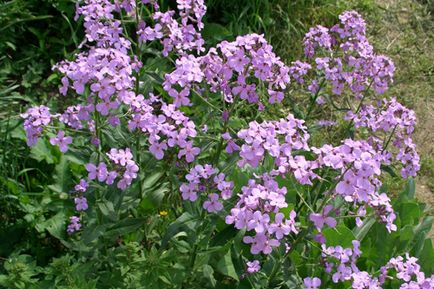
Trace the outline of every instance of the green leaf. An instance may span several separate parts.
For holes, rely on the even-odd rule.
[[[421,216],[421,212],[419,207],[417,203],[411,202],[405,202],[407,203],[402,203],[400,207],[399,208],[399,217],[401,221],[401,225],[402,227],[408,224],[416,224]]]
[[[229,31],[223,26],[219,24],[215,23],[206,23],[203,30],[202,34],[205,40],[215,40],[220,41],[230,36],[231,36],[231,32]]]
[[[171,224],[169,226],[167,229],[165,236],[163,237],[161,246],[164,248],[166,247],[169,241],[173,236],[182,231],[188,229],[193,229],[193,222],[197,220],[194,216],[187,212],[184,212],[182,215]]]
[[[72,187],[71,180],[72,178],[67,159],[63,156],[60,158],[60,162],[56,165],[55,170],[55,176],[54,174],[55,183],[52,185],[47,186],[52,190],[58,193],[63,193],[68,192],[71,188]]]
[[[228,242],[232,240],[234,236],[238,233],[239,230],[235,229],[234,226],[230,225],[228,226],[227,226],[222,230],[217,233],[211,240],[210,242],[210,246],[215,246],[224,245]]]
[[[395,173],[395,172],[392,167],[392,166],[381,165],[381,170],[382,170],[388,173],[391,177],[396,178],[400,177]]]
[[[39,139],[35,145],[31,148],[30,157],[38,161],[42,161],[44,160],[49,164],[53,164],[55,163],[55,159],[52,153],[50,148],[47,143],[44,139]]]
[[[213,269],[210,265],[206,264],[203,267],[203,273],[204,277],[208,280],[211,286],[214,287],[216,286],[216,278],[215,280],[213,273],[214,275],[214,271]]]
[[[434,251],[433,247],[432,242],[429,238],[424,241],[424,245],[423,248],[420,253],[417,257],[419,258],[421,267],[422,267],[422,271],[427,272],[425,273],[434,272],[434,261],[433,263],[434,257]]]
[[[109,237],[120,236],[136,231],[143,226],[147,219],[143,218],[129,218],[120,221],[106,231],[106,235]]]
[[[231,254],[231,252],[230,249],[218,263],[216,268],[219,272],[236,280],[239,281],[239,278],[235,270],[232,259]]]
[[[373,225],[374,225],[376,221],[374,217],[369,217],[368,219],[364,221],[363,225],[360,227],[355,227],[353,230],[354,236],[355,236],[357,240],[362,241],[370,230]]]
[[[46,221],[46,225],[45,226],[47,231],[53,236],[60,240],[64,239],[65,232],[64,234],[65,230],[64,224],[65,224],[66,217],[64,212],[59,212],[53,217]]]
[[[118,219],[118,217],[115,211],[113,203],[107,200],[106,201],[98,203],[98,207],[102,214],[106,217],[112,221],[117,221]]]
[[[328,246],[335,246],[340,245],[345,248],[353,247],[352,246],[352,240],[355,240],[356,238],[351,230],[347,228],[344,224],[340,224],[335,228],[326,228],[323,232],[324,236],[325,236],[327,241],[326,241]]]
[[[92,226],[85,227],[84,231],[83,231],[81,240],[82,240],[85,245],[89,245],[96,240],[106,232],[108,225],[90,225]]]
[[[163,175],[163,172],[157,172],[147,177],[142,183],[142,187],[144,190],[153,187],[159,180]]]
[[[409,198],[407,199],[414,199],[415,195],[415,182],[413,178],[409,178],[404,191],[400,194],[407,197]]]

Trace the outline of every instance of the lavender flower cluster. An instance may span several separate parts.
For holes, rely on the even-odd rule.
[[[139,128],[144,134],[148,135],[148,141],[150,145],[149,150],[158,160],[163,159],[165,152],[170,148],[179,147],[178,158],[184,158],[189,163],[193,162],[195,158],[200,152],[199,148],[193,146],[193,139],[197,136],[196,126],[185,114],[175,108],[174,104],[167,104],[159,98],[151,94],[149,98],[145,99],[142,95],[132,95],[123,101],[130,106],[131,115],[128,118],[128,127],[131,132]]]
[[[273,248],[280,245],[280,240],[291,233],[299,234],[295,224],[296,211],[292,210],[287,218],[279,210],[288,206],[285,197],[287,191],[286,187],[280,188],[275,180],[269,175],[257,176],[257,180],[250,179],[248,185],[241,189],[242,193],[239,195],[239,199],[226,218],[226,224],[234,224],[235,228],[240,230],[245,229],[254,233],[254,236],[244,236],[243,241],[248,244],[251,244],[251,254],[257,254],[259,253],[270,254]]]
[[[206,7],[203,0],[177,0],[177,7],[181,17],[180,24],[174,17],[176,12],[172,10],[165,12],[159,11],[159,7],[157,1],[144,1],[144,3],[152,3],[155,11],[152,16],[154,26],[147,26],[144,21],[140,21],[137,33],[139,37],[139,41],[142,43],[159,39],[162,43],[164,48],[162,52],[163,56],[168,56],[169,52],[175,50],[177,53],[182,55],[189,51],[194,50],[198,52],[203,52],[204,41],[200,33],[204,26],[202,19],[206,12]]]
[[[405,258],[401,256],[395,258],[391,258],[387,264],[379,269],[380,274],[377,278],[365,271],[361,271],[357,266],[357,261],[363,252],[360,249],[360,242],[356,240],[352,240],[353,248],[344,248],[341,246],[332,246],[328,247],[323,244],[321,256],[325,265],[325,271],[332,276],[332,281],[336,283],[340,282],[351,281],[351,288],[356,289],[366,289],[364,288],[380,289],[387,279],[395,279],[403,281],[400,288],[405,289],[427,289],[434,288],[434,274],[430,277],[426,277],[424,273],[420,271],[420,265],[417,263],[418,259],[411,256],[407,253]],[[315,283],[311,280],[319,278],[311,278],[309,277],[304,279],[305,288],[319,288],[321,282],[316,281]],[[391,272],[392,270],[396,273]]]
[[[381,185],[381,182],[378,177],[381,173],[381,165],[384,160],[384,156],[380,155],[365,141],[354,141],[348,138],[339,147],[334,147],[326,145],[318,149],[314,148],[312,149],[318,156],[319,166],[329,167],[341,171],[335,190],[335,194],[342,196],[344,200],[355,205],[360,204],[358,211],[358,215],[365,215],[367,206],[374,209],[381,221],[386,224],[386,228],[390,231],[395,231],[397,226],[393,224],[396,217],[389,198],[385,193],[379,194],[378,191]],[[362,222],[359,217],[355,220],[358,226],[362,226]]]
[[[51,121],[52,116],[51,115],[48,107],[42,105],[30,108],[23,114],[20,115],[24,120],[24,127],[26,135],[27,141],[27,146],[31,146],[35,145],[38,139],[42,134],[44,127],[48,125]]]
[[[393,154],[386,149],[390,141],[397,150],[396,159],[402,163],[401,175],[405,178],[414,177],[420,168],[420,158],[416,150],[416,146],[412,140],[412,136],[416,123],[415,113],[401,104],[394,98],[389,100],[385,99],[375,105],[371,104],[362,106],[358,113],[348,112],[346,118],[354,122],[356,128],[365,127],[372,131],[369,140],[380,151],[388,152],[390,158]],[[389,133],[391,137],[382,139],[377,134],[380,132]]]
[[[76,130],[86,129],[90,132],[92,145],[100,146],[101,142],[97,129],[96,118],[114,127],[121,124],[122,110],[124,105],[129,112],[126,117],[130,131],[137,129],[148,135],[149,151],[158,159],[163,159],[165,151],[172,147],[179,146],[178,158],[184,158],[188,162],[192,162],[201,150],[193,145],[192,139],[196,136],[195,124],[181,112],[171,105],[152,95],[147,99],[133,91],[137,80],[134,74],[142,67],[136,56],[130,57],[131,42],[122,36],[123,30],[120,20],[114,18],[122,9],[132,16],[135,12],[135,1],[130,1],[86,0],[77,4],[76,18],[82,16],[84,20],[85,40],[81,46],[87,45],[89,49],[76,55],[74,60],[61,62],[53,67],[63,75],[60,93],[65,96],[71,88],[75,93],[85,96],[86,103],[68,107],[62,114],[50,114],[48,107],[42,106],[32,108],[22,115],[29,146],[34,145],[42,134],[45,127],[57,120],[62,124]],[[165,33],[163,43],[167,52],[174,47],[178,50],[187,49],[187,45],[201,47],[202,40],[194,41],[185,33],[192,30],[192,21],[200,29],[204,28],[201,20],[206,10],[202,0],[196,1],[178,1],[178,7],[181,11],[181,30],[174,31],[175,24],[172,11],[165,13],[155,12],[153,17],[170,26],[163,26]],[[111,185],[118,179],[117,186],[124,191],[137,176],[139,168],[132,158],[130,149],[113,149],[107,155],[111,161],[112,170],[109,170],[105,162],[87,164],[88,180],[95,180]],[[65,131],[61,130],[49,140],[51,144],[59,146],[61,152],[65,153],[72,142],[72,138],[65,135]],[[85,190],[75,200],[77,211],[83,211],[88,208],[86,198],[82,195]],[[72,232],[81,228],[81,226],[71,225],[67,232]],[[143,1],[147,4],[154,4],[154,8],[158,8],[155,1]],[[81,218],[75,217],[70,224],[76,224]]]
[[[362,17],[355,11],[348,11],[343,13],[339,16],[340,22],[330,28],[324,27],[319,25],[310,29],[304,39],[304,51],[309,62],[295,61],[290,70],[292,76],[300,83],[305,83],[302,79],[309,71],[313,69],[327,81],[331,84],[331,90],[332,94],[341,96],[346,86],[350,92],[358,98],[362,97],[364,91],[371,86],[375,92],[380,94],[385,92],[392,81],[395,68],[391,59],[383,55],[379,55],[375,54],[373,48],[370,44],[366,36],[366,24]],[[312,93],[316,93],[318,86],[318,80],[315,79],[307,85]]]
[[[219,173],[212,165],[206,164],[204,166],[198,165],[192,168],[186,176],[188,183],[181,184],[180,189],[183,200],[188,200],[193,202],[198,199],[198,193],[208,191],[213,193],[208,194],[208,199],[203,204],[203,208],[207,210],[210,213],[217,212],[223,210],[223,205],[219,199],[226,200],[231,198],[233,192],[232,191],[234,185],[233,182],[225,180],[225,173]],[[215,193],[217,190],[220,194]]]
[[[259,163],[263,161],[266,152],[275,159],[279,167],[278,173],[287,173],[292,164],[297,168],[303,162],[299,159],[295,159],[292,155],[292,152],[298,150],[309,150],[307,142],[309,137],[303,120],[298,120],[290,113],[286,119],[281,119],[278,121],[267,121],[260,123],[253,121],[249,123],[249,128],[240,130],[237,134],[238,138],[244,141],[239,154],[241,159],[238,162],[238,166],[243,167],[248,164],[253,167],[258,167]],[[302,178],[297,179],[302,180]]]
[[[198,57],[191,55],[184,56],[176,60],[176,67],[174,71],[166,75],[163,87],[174,100],[175,106],[191,105],[189,97],[192,91],[200,94],[203,89],[203,83],[207,84],[210,92],[221,92],[226,102],[233,103],[236,96],[251,103],[256,103],[262,108],[260,96],[258,90],[259,80],[266,87],[269,95],[268,102],[272,103],[281,102],[284,97],[283,91],[289,83],[289,68],[273,52],[271,47],[262,35],[250,34],[245,36],[238,36],[234,42],[223,41],[214,48],[210,49],[206,55]]]

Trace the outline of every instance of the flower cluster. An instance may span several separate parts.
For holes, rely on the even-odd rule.
[[[147,26],[145,22],[141,21],[137,33],[141,42],[154,41],[152,40],[160,39],[164,48],[162,52],[163,56],[167,56],[173,50],[180,54],[184,54],[188,51],[192,50],[196,50],[199,52],[204,51],[203,46],[204,42],[200,33],[204,26],[202,19],[206,12],[206,7],[204,4],[204,0],[177,0],[177,6],[181,19],[180,23],[174,18],[175,14],[175,11],[171,10],[164,12],[159,11],[158,5],[153,5],[156,11],[151,16],[155,24],[153,27]]]
[[[59,120],[59,121],[72,128],[76,130],[83,129],[83,123],[91,120],[90,114],[94,111],[94,107],[92,103],[88,105],[80,105],[70,106],[60,115]]]
[[[88,210],[88,204],[87,199],[84,195],[88,190],[89,186],[88,181],[90,181],[95,180],[99,182],[104,182],[108,185],[112,185],[118,177],[117,187],[122,190],[125,190],[137,176],[139,168],[133,159],[133,156],[129,148],[123,149],[116,149],[112,148],[106,155],[112,163],[113,170],[109,170],[105,162],[101,162],[97,165],[89,163],[85,166],[88,173],[88,180],[82,179],[80,181],[74,188],[75,197],[74,198],[75,208],[77,212],[82,212]],[[74,216],[70,218],[71,223],[68,227],[67,231],[71,234],[81,229],[80,217]]]
[[[246,263],[247,267],[247,273],[252,274],[260,271],[261,267],[260,262],[258,260],[254,260]]]
[[[88,172],[88,180],[97,180],[100,182],[104,182],[108,185],[112,185],[118,176],[120,179],[117,184],[117,187],[122,190],[125,190],[132,182],[137,176],[137,173],[139,169],[137,165],[133,159],[132,160],[133,156],[129,148],[124,149],[114,149],[113,147],[107,155],[113,164],[114,169],[111,171],[108,170],[107,165],[103,162],[101,162],[97,165],[90,163],[86,165],[86,169]]]
[[[149,150],[158,160],[163,159],[165,151],[170,148],[179,147],[178,158],[184,158],[189,163],[193,162],[195,158],[200,152],[199,148],[193,146],[193,138],[196,137],[197,133],[195,124],[172,104],[168,104],[152,94],[147,100],[141,95],[132,95],[132,97],[124,100],[131,108],[132,113],[128,122],[128,128],[132,131],[139,128],[143,133],[149,135],[148,140],[150,145]]]
[[[312,66],[308,63],[298,60],[294,62],[293,62],[291,66],[289,68],[289,72],[290,76],[294,78],[299,84],[303,84],[305,82],[304,78],[312,68]]]
[[[179,58],[176,62],[176,69],[171,73],[165,76],[164,88],[174,100],[176,106],[191,105],[189,97],[191,91],[201,94],[198,84],[205,81],[212,92],[222,92],[226,102],[232,103],[236,96],[251,103],[260,103],[260,98],[257,91],[259,80],[265,84],[269,94],[268,103],[282,102],[284,96],[283,91],[289,83],[289,68],[272,52],[272,48],[267,42],[262,35],[250,34],[245,36],[238,36],[234,42],[223,41],[215,48],[211,48],[205,56],[197,57],[190,55]]]
[[[256,254],[261,253],[270,254],[273,248],[280,245],[280,240],[291,233],[299,234],[295,224],[296,211],[291,211],[288,218],[279,210],[288,206],[285,200],[285,196],[288,190],[284,187],[280,188],[275,180],[269,175],[258,176],[258,181],[261,180],[263,184],[261,184],[255,180],[250,179],[248,185],[242,188],[237,202],[226,218],[226,224],[234,224],[235,228],[240,230],[245,229],[254,233],[254,236],[244,236],[243,241],[247,244],[251,244],[251,253]]]
[[[264,121],[262,124],[255,121],[249,123],[249,128],[240,130],[237,136],[245,142],[241,147],[240,155],[241,159],[237,162],[241,168],[248,164],[256,168],[264,159],[266,151],[275,161],[276,169],[271,172],[272,176],[292,172],[297,180],[303,184],[311,184],[311,179],[316,177],[312,170],[315,166],[302,155],[293,156],[293,152],[300,150],[310,151],[307,143],[309,136],[303,120],[298,120],[290,113],[285,119],[281,119],[277,121]]]
[[[360,242],[356,240],[351,241],[353,245],[353,249],[349,248],[343,248],[342,246],[328,247],[324,244],[322,246],[322,257],[325,261],[326,273],[332,273],[333,269],[336,269],[336,272],[332,274],[332,279],[334,283],[338,283],[340,281],[350,280],[352,276],[353,272],[358,272],[359,270],[357,269],[356,262],[358,258],[361,254],[360,247]]]
[[[198,193],[207,191],[212,192],[208,195],[208,199],[203,204],[203,208],[211,213],[223,210],[223,205],[219,199],[226,200],[232,196],[233,182],[227,181],[226,182],[224,173],[219,173],[212,165],[206,164],[204,166],[200,165],[197,165],[192,168],[186,176],[188,183],[183,183],[180,188],[183,200],[188,200],[193,202],[198,199]],[[220,195],[216,193],[217,190],[220,194]]]
[[[75,192],[77,195],[74,199],[75,207],[78,212],[87,210],[88,208],[87,198],[83,194],[87,191],[88,185],[87,181],[83,179],[81,179],[79,183],[75,187]]]
[[[378,146],[378,151],[385,151],[389,142],[399,150],[396,157],[403,165],[401,171],[401,175],[405,178],[412,176],[414,177],[420,168],[420,158],[416,150],[416,146],[412,140],[412,136],[416,123],[416,119],[414,111],[407,108],[393,98],[389,100],[383,99],[381,105],[364,105],[358,113],[348,112],[346,118],[353,121],[356,128],[365,127],[372,131],[370,141]],[[386,133],[385,138],[382,139],[374,134],[380,132]]]
[[[59,120],[75,129],[83,129],[83,122],[88,122],[90,118],[90,113],[95,112],[108,117],[112,125],[118,125],[117,117],[111,114],[119,107],[125,97],[131,94],[135,83],[133,72],[141,67],[141,63],[127,55],[132,44],[122,36],[121,22],[113,17],[117,9],[117,5],[107,0],[87,0],[77,4],[76,17],[83,16],[87,42],[95,44],[88,50],[80,53],[71,61],[62,61],[53,67],[63,74],[61,92],[65,96],[70,88],[80,95],[88,95],[87,104],[68,107]],[[89,122],[89,129],[92,130],[93,122]]]
[[[372,207],[386,227],[390,231],[395,231],[397,226],[392,223],[396,217],[389,199],[385,193],[379,194],[378,189],[382,185],[378,177],[381,173],[381,165],[387,156],[380,155],[365,141],[354,141],[348,138],[341,146],[334,147],[326,145],[318,149],[313,147],[312,149],[318,156],[317,162],[320,167],[328,167],[341,171],[335,190],[336,194],[342,196],[346,202],[362,205],[358,211],[359,215],[363,215],[366,213],[365,206]],[[357,217],[357,224],[360,226],[363,222]]]
[[[304,47],[305,55],[310,59],[316,56],[311,66],[316,68],[332,86],[331,92],[336,95],[342,95],[344,88],[348,87],[355,96],[361,99],[363,90],[372,87],[376,93],[384,93],[387,89],[392,80],[395,68],[391,59],[383,55],[376,55],[365,34],[366,28],[366,24],[360,15],[354,11],[347,11],[339,16],[340,23],[330,28],[319,26],[310,29],[304,39]],[[307,68],[307,63],[302,65]]]
[[[400,288],[407,289],[425,289],[434,288],[434,274],[429,277],[425,276],[425,273],[420,271],[421,269],[420,265],[417,263],[418,259],[414,257],[412,257],[407,253],[405,257],[399,256],[395,258],[391,258],[385,266],[381,268],[381,274],[379,278],[382,283],[387,278],[387,274],[389,270],[393,269],[396,273],[396,278],[400,280],[404,281]]]
[[[424,273],[420,271],[420,266],[417,262],[417,258],[411,257],[406,253],[406,260],[400,256],[393,258],[384,266],[380,270],[380,276],[376,277],[365,271],[360,271],[356,263],[361,254],[359,241],[352,240],[353,248],[342,248],[341,246],[329,247],[322,245],[322,255],[327,273],[332,273],[332,281],[335,283],[347,281],[352,281],[352,289],[363,289],[368,288],[377,289],[381,289],[387,277],[388,278],[393,278],[388,271],[393,268],[396,272],[396,279],[404,281],[399,288],[412,289],[410,288],[423,289],[433,288],[434,282],[434,275],[427,278]],[[414,276],[417,280],[412,280]]]
[[[87,199],[84,195],[84,194],[88,189],[88,184],[86,180],[82,179],[80,181],[75,187],[73,192],[75,196],[74,198],[75,208],[78,213],[80,213],[87,210],[88,208],[88,204]],[[78,216],[71,216],[69,225],[67,227],[67,231],[69,234],[73,234],[75,232],[80,230],[82,226],[80,222],[82,217]]]
[[[80,230],[81,229],[80,218],[76,216],[71,216],[70,219],[70,223],[67,227],[67,231],[70,235],[71,234],[75,232]]]
[[[24,127],[27,139],[27,146],[31,146],[35,145],[38,139],[42,134],[44,127],[48,125],[51,121],[52,116],[49,111],[48,107],[42,105],[30,108],[23,114],[20,115],[24,120]]]
[[[125,53],[131,44],[130,42],[121,36],[122,32],[121,21],[114,19],[114,13],[117,8],[115,4],[108,0],[85,0],[83,1],[77,2],[75,19],[77,20],[80,16],[83,16],[86,40],[90,42],[95,42],[97,47],[115,47],[121,50]]]

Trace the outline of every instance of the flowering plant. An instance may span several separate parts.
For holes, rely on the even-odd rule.
[[[109,251],[136,242],[140,244],[134,253],[142,252],[148,263],[143,279],[135,280],[156,288],[172,285],[181,288],[206,280],[205,287],[224,286],[248,286],[256,288],[325,288],[336,285],[357,288],[389,288],[390,284],[400,284],[401,288],[434,288],[434,276],[424,275],[416,257],[391,256],[376,268],[362,255],[363,240],[374,241],[365,236],[373,230],[392,235],[403,228],[402,210],[397,212],[383,182],[386,173],[399,168],[402,179],[414,177],[419,169],[419,159],[412,136],[416,122],[414,112],[397,102],[395,98],[380,97],[392,83],[394,66],[390,58],[375,53],[366,36],[366,24],[357,12],[349,11],[339,15],[340,22],[331,27],[318,26],[310,29],[304,39],[305,58],[286,65],[275,53],[262,34],[239,35],[233,42],[223,41],[215,47],[207,47],[201,35],[206,7],[203,0],[177,0],[176,11],[159,6],[156,0],[133,1],[85,0],[77,3],[76,18],[83,19],[86,36],[73,59],[60,62],[53,69],[61,75],[60,94],[77,101],[62,112],[53,114],[47,106],[32,107],[22,114],[28,145],[35,146],[47,135],[51,144],[70,157],[80,168],[70,192],[75,208],[65,229],[68,235],[61,239],[63,244],[87,257],[95,249]],[[329,133],[328,127],[337,127],[337,122],[346,132],[336,136],[332,143],[314,142],[311,136]],[[304,111],[291,111],[292,96],[295,92],[310,102]],[[155,68],[156,62],[162,62],[163,69]],[[152,262],[153,258],[161,260],[158,265]],[[406,247],[397,253],[407,253]]]

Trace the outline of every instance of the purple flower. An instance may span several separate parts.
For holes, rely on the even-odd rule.
[[[74,187],[75,191],[83,193],[87,191],[88,185],[86,181],[87,180],[81,179],[79,183],[80,184],[78,184]]]
[[[90,163],[86,165],[86,169],[88,172],[88,178],[91,180],[98,179],[99,182],[102,182],[106,180],[108,174],[107,169],[107,167],[105,163],[101,162],[98,166],[93,165],[95,164]]]
[[[320,232],[314,236],[314,240],[319,243],[321,244],[325,244],[326,243],[326,239],[324,235]]]
[[[64,153],[68,150],[68,145],[72,143],[72,138],[68,136],[66,138],[64,131],[59,131],[56,137],[52,138],[50,138],[50,143],[53,145],[58,145],[61,152]]]
[[[335,219],[331,217],[328,217],[328,214],[332,211],[333,207],[332,205],[328,205],[324,207],[322,214],[320,214],[314,213],[310,214],[309,218],[315,225],[316,227],[320,232],[326,223],[329,227],[333,228],[335,227],[337,223]]]
[[[20,115],[24,120],[24,128],[26,133],[27,141],[27,146],[33,146],[37,141],[39,137],[42,133],[44,126],[47,126],[51,121],[52,116],[49,111],[49,108],[43,105],[35,107],[29,108],[25,113]]]
[[[247,264],[247,272],[250,274],[252,274],[260,271],[261,267],[260,262],[257,260],[252,260],[254,261],[249,261],[245,264]]]
[[[271,224],[268,230],[270,234],[275,234],[276,238],[279,240],[283,239],[283,237],[287,235],[291,232],[298,233],[297,229],[295,227],[295,223],[294,219],[296,214],[295,211],[291,211],[291,218],[292,219],[283,221],[285,216],[281,213],[276,213],[274,223]]]
[[[69,234],[71,234],[79,230],[80,230],[81,226],[80,222],[80,218],[76,216],[71,216],[70,219],[70,223],[67,228],[68,235]]]
[[[189,162],[189,163],[194,161],[195,157],[196,156],[200,153],[200,149],[196,147],[193,147],[193,143],[190,141],[191,142],[187,142],[186,146],[182,149],[180,150],[178,154],[178,158],[185,156],[187,162]]]
[[[308,277],[304,278],[304,283],[305,289],[317,289],[319,288],[321,284],[321,280],[320,279],[316,277],[312,278],[311,277]]]
[[[180,188],[180,192],[181,190],[183,200],[189,200],[193,202],[197,200],[197,193],[195,189],[195,186],[191,184],[190,185],[184,184],[182,184]]]
[[[149,151],[154,155],[157,160],[159,160],[163,159],[164,155],[164,150],[168,149],[167,148],[166,142],[158,142],[156,141],[150,144],[152,145],[149,147]]]
[[[84,211],[88,209],[88,205],[87,200],[85,197],[77,197],[79,198],[74,198],[75,206],[76,210],[79,211]]]
[[[107,177],[105,181],[107,185],[112,185],[117,177],[118,177],[118,173],[115,171],[110,171],[109,173],[108,171]]]
[[[210,213],[221,211],[223,209],[223,205],[218,201],[219,199],[219,198],[218,194],[214,193],[212,193],[208,196],[209,198],[209,200],[205,201],[203,204],[203,208],[207,210]]]

